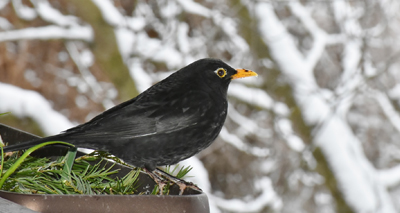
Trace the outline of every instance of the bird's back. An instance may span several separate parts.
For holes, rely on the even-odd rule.
[[[171,86],[172,82],[167,81],[146,91],[136,98],[131,100],[105,112],[84,124],[66,131],[63,139],[81,147],[107,151],[129,163],[139,167],[151,167],[174,164],[195,154],[209,146],[219,133],[226,117],[227,103],[224,97],[212,97],[217,94],[210,93],[201,88],[193,87],[193,84],[182,85],[178,87]]]

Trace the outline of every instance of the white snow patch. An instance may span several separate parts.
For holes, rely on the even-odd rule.
[[[167,1],[165,5],[164,4],[162,8],[160,8],[160,12],[163,18],[170,19],[174,18],[176,16],[181,13],[182,9],[183,8],[179,7],[175,1]]]
[[[0,1],[0,10],[4,8],[9,2],[9,0],[4,0]]]
[[[267,177],[263,177],[255,182],[255,188],[262,192],[258,197],[254,198],[250,201],[247,202],[239,199],[232,199],[228,200],[214,196],[210,196],[210,200],[215,200],[215,201],[219,207],[228,211],[235,212],[260,212],[267,207],[274,209],[272,210],[278,212],[283,208],[283,203],[281,199],[273,189],[272,181]]]
[[[156,61],[163,62],[166,64],[169,69],[171,69],[176,68],[181,66],[183,62],[182,59],[182,54],[174,48],[167,46],[163,46],[153,55],[152,59]]]
[[[74,126],[67,118],[60,113],[54,110],[46,99],[38,93],[34,91],[29,90],[25,90],[5,83],[0,83],[0,104],[0,112],[10,112],[14,115],[20,117],[28,116],[34,119],[39,125],[46,135],[52,135],[57,134],[61,132]]]
[[[386,187],[395,187],[399,185],[400,181],[400,165],[398,165],[392,168],[378,171],[378,177],[379,181],[383,183]]]
[[[13,25],[5,18],[0,17],[0,29],[7,30],[11,30],[13,27]]]
[[[119,49],[119,50],[124,60],[127,60],[130,56],[133,50],[133,48],[135,40],[135,33],[130,30],[129,30],[126,28],[118,28],[116,29],[115,30],[116,39]]]
[[[0,42],[8,41],[25,40],[32,40],[39,39],[43,40],[56,39],[83,40],[88,41],[92,41],[93,37],[93,32],[90,26],[76,26],[68,28],[58,27],[60,26],[55,26],[49,25],[51,26],[37,27],[27,28],[15,30],[0,32]]]
[[[219,135],[224,141],[232,145],[238,149],[244,152],[254,156],[261,157],[265,157],[269,156],[270,152],[269,149],[256,147],[251,146],[245,143],[237,136],[228,132],[228,130],[224,127],[223,127]]]
[[[37,16],[37,15],[36,11],[32,8],[29,7],[22,3],[22,0],[12,0],[13,5],[16,13],[18,16],[19,17],[25,20],[30,21],[36,18]]]
[[[178,43],[179,48],[182,53],[185,54],[189,53],[190,49],[190,43],[188,37],[188,35],[189,27],[187,23],[180,23],[178,27],[177,37]]]
[[[143,30],[146,25],[146,20],[142,17],[127,17],[127,23],[129,27],[133,30],[137,32],[138,31],[139,31]]]
[[[177,1],[187,13],[190,13],[206,17],[209,18],[212,12],[207,8],[191,0],[177,0]]]
[[[293,132],[291,121],[287,119],[279,119],[276,123],[276,124],[282,135],[282,136],[285,140],[290,148],[297,152],[300,152],[304,150],[305,146],[304,142],[298,137],[299,136],[294,135],[294,130]]]
[[[107,23],[108,23],[113,26],[116,26],[123,27],[127,25],[126,22],[125,18],[118,10],[113,4],[112,1],[108,0],[92,0],[97,6],[101,12],[103,17]]]
[[[188,177],[184,179],[186,180],[195,183],[199,188],[203,190],[203,192],[209,196],[212,194],[211,184],[210,184],[208,172],[204,165],[197,157],[194,156],[181,162],[178,164],[186,166],[191,166],[192,170],[189,172]],[[219,213],[220,211],[217,206],[214,199],[209,199],[210,212],[213,213]]]
[[[142,65],[139,58],[133,58],[129,64],[130,64],[129,67],[131,77],[134,79],[136,86],[139,92],[142,92],[151,87],[153,83],[152,79],[146,72],[142,67]]]
[[[31,1],[35,6],[36,10],[39,14],[42,19],[48,22],[61,26],[69,26],[78,25],[78,18],[73,16],[68,16],[64,15],[58,10],[57,10],[51,6],[51,4],[47,1],[39,0],[35,0],[37,1]]]
[[[236,98],[243,101],[255,106],[257,106],[266,109],[271,109],[273,105],[274,102],[272,98],[263,90],[257,88],[253,88],[247,87],[241,84],[231,83],[228,90],[228,95]]]

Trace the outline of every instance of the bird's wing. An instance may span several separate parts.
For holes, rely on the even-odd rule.
[[[74,137],[79,137],[82,139],[98,139],[98,140],[114,138],[129,138],[142,137],[154,134],[174,132],[189,126],[196,125],[213,105],[212,100],[207,93],[199,91],[195,92],[185,92],[173,97],[162,99],[147,100],[142,104],[138,101],[134,101],[116,110],[112,109],[110,112],[105,112],[87,123],[67,131],[71,133]]]

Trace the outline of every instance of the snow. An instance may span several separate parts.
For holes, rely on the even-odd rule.
[[[11,112],[13,116],[23,117],[28,116],[34,119],[42,129],[46,135],[52,135],[57,134],[61,132],[74,126],[67,118],[58,112],[53,109],[50,104],[45,98],[35,91],[25,90],[15,86],[3,83],[0,83],[0,100],[2,100],[0,103],[0,112]]]
[[[290,4],[289,5],[291,10],[295,16],[299,18],[308,31],[312,36],[314,40],[314,44],[312,48],[306,57],[307,64],[311,67],[315,67],[320,58],[320,57],[324,51],[325,46],[327,38],[327,36],[325,32],[319,28],[315,21],[314,20],[311,16],[311,13],[305,7],[301,6],[301,2],[294,1]]]
[[[10,30],[14,27],[13,26],[7,19],[0,17],[0,29],[6,30]]]
[[[247,43],[243,38],[238,35],[236,24],[231,18],[223,16],[222,14],[216,11],[213,11],[213,16],[212,16],[214,23],[218,26],[229,36],[231,40],[240,51],[248,51],[249,47]]]
[[[25,79],[29,82],[30,82],[32,86],[37,87],[39,87],[42,83],[42,79],[38,78],[37,73],[34,71],[30,69],[27,69],[24,74]]]
[[[240,126],[235,130],[235,134],[241,137],[244,137],[250,134],[254,134],[261,138],[267,138],[271,136],[272,135],[272,131],[270,129],[266,129],[259,126],[257,122],[245,116],[240,113],[234,108],[232,103],[228,103],[228,117],[234,122]]]
[[[395,86],[388,91],[388,94],[391,99],[398,99],[396,100],[400,99],[400,84],[396,84]]]
[[[157,50],[159,51],[157,51],[153,56],[152,59],[156,61],[165,63],[169,69],[175,68],[181,66],[183,61],[182,62],[182,57],[181,53],[174,48],[167,45],[166,45]]]
[[[260,2],[255,5],[256,16],[259,21],[259,29],[264,42],[267,44],[273,57],[284,74],[289,80],[295,91],[295,97],[299,105],[302,109],[306,122],[310,125],[321,124],[315,133],[314,144],[321,148],[335,176],[346,201],[357,212],[395,212],[393,205],[388,197],[388,193],[382,184],[377,181],[377,172],[366,158],[361,147],[360,142],[354,135],[351,129],[341,117],[334,113],[330,107],[329,103],[317,91],[319,90],[312,72],[316,61],[322,54],[321,50],[315,52],[321,54],[312,56],[313,60],[307,60],[297,49],[293,40],[275,14],[271,5],[264,2]],[[352,78],[354,71],[358,71],[355,65],[359,62],[358,43],[355,41],[349,43],[346,47],[349,58],[344,61],[345,73],[343,79],[350,80],[354,82],[344,84],[341,90],[346,91],[354,89],[359,83],[358,79]],[[300,12],[304,9],[302,5],[297,3],[290,4],[291,9],[305,24],[309,28],[314,28],[317,26],[307,22],[311,21],[305,14]],[[324,39],[314,39],[314,45],[324,46]],[[346,9],[340,8],[341,13]]]
[[[182,54],[177,50],[170,44],[164,44],[158,39],[153,38],[149,38],[146,34],[142,32],[137,34],[137,38],[135,42],[135,52],[146,58],[149,58],[155,61],[165,63],[170,70],[176,68],[181,67],[183,63],[182,58]]]
[[[94,62],[94,56],[92,52],[88,49],[84,49],[80,54],[80,58],[81,58],[80,60],[83,66],[88,67],[92,66]]]
[[[378,178],[379,182],[383,183],[387,188],[393,187],[397,186],[400,182],[400,165],[397,165],[392,168],[383,170],[380,170],[378,174]]]
[[[228,90],[228,95],[255,106],[260,107],[266,109],[271,109],[273,105],[274,102],[270,96],[264,91],[260,89],[247,87],[241,84],[231,83]]]
[[[100,97],[99,96],[102,92],[102,88],[98,83],[96,79],[90,71],[88,67],[93,63],[93,55],[88,50],[84,50],[81,52],[79,52],[76,44],[72,42],[66,42],[66,47],[81,74],[82,78],[76,77],[67,78],[68,83],[73,86],[77,86],[78,90],[82,93],[88,92],[89,88],[91,92],[91,98],[95,101],[99,101]]]
[[[267,177],[263,177],[255,182],[255,187],[261,192],[259,196],[250,200],[252,201],[245,201],[238,199],[232,199],[228,200],[218,197],[214,196],[210,196],[210,200],[214,200],[219,207],[228,211],[235,212],[260,212],[267,207],[272,207],[272,210],[278,212],[282,207],[283,203],[281,199],[277,195],[273,188],[272,181]]]
[[[142,17],[128,17],[127,19],[127,23],[130,29],[132,29],[134,31],[139,32],[137,31],[142,31],[146,25],[145,19]]]
[[[290,111],[289,110],[289,109],[286,104],[279,102],[275,102],[274,107],[273,105],[273,110],[277,115],[284,116],[288,116]]]
[[[181,13],[182,9],[177,3],[176,1],[167,1],[165,5],[161,8],[160,9],[160,13],[164,19],[169,19],[173,20],[173,18]]]
[[[136,58],[134,58],[130,60],[130,63],[129,68],[131,77],[134,79],[136,87],[139,92],[142,92],[146,90],[150,87],[152,86],[153,82],[152,83],[152,78],[145,72],[140,61],[140,59]]]
[[[192,170],[190,171],[185,179],[187,181],[195,183],[198,187],[202,189],[204,193],[208,196],[212,194],[212,190],[207,169],[206,169],[201,161],[195,156],[180,162],[179,165],[186,166],[184,167],[191,166]],[[218,213],[221,211],[216,207],[216,203],[214,199],[209,199],[210,208],[210,212],[214,213]]]
[[[343,121],[336,117],[332,117],[329,121],[325,122],[316,136],[314,143],[320,147],[324,153],[332,153],[326,155],[328,161],[334,171],[340,185],[339,186],[345,195],[345,197],[357,212],[368,212],[377,208],[377,199],[373,189],[369,187],[371,179],[369,171],[363,171],[364,169],[362,165],[358,165],[365,159],[355,159],[358,157],[353,155],[352,151],[360,154],[357,146],[351,146],[357,139],[353,137],[348,126],[344,125]]]
[[[189,27],[187,23],[180,23],[180,25],[178,27],[178,33],[177,31],[178,40],[177,38],[178,42],[179,50],[184,54],[185,54],[189,53],[190,49],[190,44],[188,36]]]
[[[32,8],[29,7],[22,3],[22,0],[12,0],[13,5],[16,13],[17,13],[18,17],[28,21],[31,20],[35,19],[37,16],[37,15],[36,11]]]
[[[6,31],[0,32],[0,42],[8,41],[27,40],[33,40],[37,39],[41,40],[58,39],[79,40],[92,41],[93,37],[93,32],[90,26],[76,26],[68,28],[65,28],[53,25],[48,25],[50,26],[36,27],[27,28],[16,30]]]
[[[295,135],[293,130],[292,127],[291,121],[287,119],[279,119],[276,123],[277,126],[281,133],[281,134],[285,139],[285,140],[291,149],[295,150],[296,152],[300,152],[304,150],[305,146],[304,141],[303,143],[302,139]]]
[[[376,100],[380,106],[383,112],[387,118],[397,130],[399,133],[400,131],[400,117],[398,113],[394,108],[394,107],[389,99],[386,95],[376,91],[373,96]]]
[[[340,95],[349,95],[362,84],[362,77],[359,73],[362,71],[357,67],[361,58],[361,41],[348,41],[345,45],[344,53],[343,66],[343,72],[342,76],[341,81],[335,92]]]
[[[41,18],[46,21],[52,23],[56,25],[63,26],[63,27],[70,26],[78,25],[78,18],[73,16],[66,16],[62,14],[62,13],[51,6],[49,2],[41,0],[36,0],[31,2],[35,5],[36,10]]]
[[[4,8],[2,7],[5,7],[9,2],[9,0],[4,0],[0,1],[0,10]]]
[[[115,31],[116,39],[120,53],[124,60],[127,60],[132,52],[135,40],[135,33],[130,30],[126,28],[116,28]]]
[[[206,17],[210,17],[210,16],[212,13],[209,9],[191,0],[177,0],[177,1],[187,13],[190,13]]]
[[[245,143],[236,135],[229,133],[227,129],[224,127],[223,127],[219,135],[219,137],[229,144],[233,145],[233,146],[242,151],[251,155],[258,157],[266,157],[270,154],[270,150],[265,148],[253,147]]]
[[[117,26],[122,27],[126,26],[126,21],[124,17],[113,4],[112,1],[108,0],[92,0],[94,4],[98,7],[102,14],[102,16],[105,20],[108,23],[113,26]]]

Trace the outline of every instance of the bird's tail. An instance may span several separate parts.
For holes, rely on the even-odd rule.
[[[65,139],[64,134],[58,134],[60,135],[56,135],[42,138],[35,139],[28,141],[15,144],[8,146],[3,147],[4,151],[5,152],[9,152],[14,151],[27,149],[41,143],[52,141],[62,141]]]

